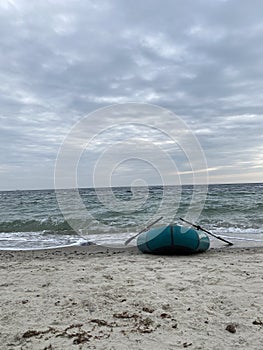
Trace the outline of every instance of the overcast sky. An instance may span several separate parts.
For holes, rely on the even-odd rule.
[[[1,127],[0,189],[52,188],[54,180],[54,166],[61,143],[76,123],[92,112],[112,104],[133,102],[153,104],[165,108],[177,115],[198,139],[205,155],[210,183],[249,182],[263,182],[263,0],[237,0],[126,0],[93,1],[85,0],[0,0],[0,109]],[[115,127],[106,131],[100,140],[96,139],[83,156],[79,167],[80,186],[92,186],[89,174],[99,156],[105,162],[99,173],[99,184],[104,186],[102,174],[111,171],[114,176],[113,185],[124,185],[142,179],[152,184],[160,181],[160,174],[153,169],[169,146],[169,151],[178,171],[173,170],[175,180],[170,176],[167,182],[176,183],[179,177],[181,183],[192,182],[188,175],[192,167],[183,158],[189,158],[184,150],[178,151],[181,145],[151,129],[155,122],[153,112],[151,120],[143,112],[136,116],[141,124],[121,128],[120,116],[110,119]],[[88,139],[98,131],[97,124],[110,126],[101,112],[90,118]],[[168,120],[161,114],[155,117],[159,128],[161,118],[165,124]],[[168,122],[170,130],[176,129],[176,118],[173,123],[170,115]],[[139,151],[133,154],[134,146],[140,144],[139,149],[146,150],[143,157]],[[116,124],[122,131],[122,137],[116,137]],[[121,122],[132,122],[126,112]],[[122,159],[112,159],[114,154],[127,155]],[[169,172],[169,167],[163,166],[161,176]],[[106,151],[110,154],[108,158],[103,157]],[[157,143],[162,151],[156,151]],[[114,167],[113,162],[122,162]],[[199,175],[204,170],[199,167]]]

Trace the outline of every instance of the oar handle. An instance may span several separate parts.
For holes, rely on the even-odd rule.
[[[194,227],[198,230],[201,230],[214,237],[226,243],[231,246],[233,245],[233,243],[229,241],[228,241],[225,239],[210,232],[198,225],[196,225],[184,219],[180,218],[180,220]]]
[[[124,244],[127,245],[135,238],[142,233],[146,231],[155,224],[160,221],[163,217],[161,217],[159,218],[147,226],[134,236],[133,236],[126,240]]]

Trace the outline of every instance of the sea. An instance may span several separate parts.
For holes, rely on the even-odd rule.
[[[160,219],[156,225],[183,224],[180,218],[185,218],[214,234],[229,240],[237,246],[263,246],[263,183],[251,184],[226,184],[203,186],[199,185],[130,187],[101,188],[97,189],[90,188],[51,190],[32,190],[0,191],[0,250],[23,250],[85,245],[93,243],[109,247],[114,246],[125,247],[124,243],[129,237],[133,237],[153,222]],[[211,235],[211,246],[217,241],[217,245],[225,245]],[[130,244],[136,244],[135,238]]]

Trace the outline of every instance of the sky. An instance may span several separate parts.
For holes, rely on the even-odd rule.
[[[132,0],[91,1],[87,0],[0,0],[0,141],[1,145],[0,164],[0,190],[53,188],[56,175],[77,178],[77,185],[81,187],[152,184],[207,183],[263,182],[263,2],[259,0],[244,1],[236,0]],[[62,165],[60,156],[66,148],[68,153]],[[62,187],[68,184],[66,180],[57,184]]]

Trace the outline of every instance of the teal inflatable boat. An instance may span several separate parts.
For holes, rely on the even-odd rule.
[[[177,225],[170,225],[151,229],[147,231],[140,234],[137,239],[137,245],[138,249],[144,253],[161,254],[187,254],[203,252],[207,250],[210,246],[210,242],[209,238],[206,233],[195,229]]]

